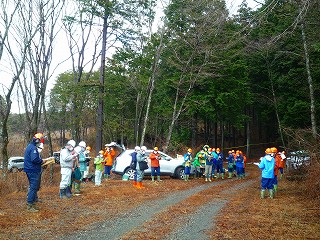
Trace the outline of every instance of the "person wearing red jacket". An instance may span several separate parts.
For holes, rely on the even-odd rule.
[[[151,153],[150,153],[149,157],[151,161],[151,176],[153,183],[154,181],[154,177],[157,176],[157,180],[160,181],[161,181],[160,176],[160,165],[159,161],[161,158],[161,156],[159,152],[158,151],[158,147],[154,147],[154,151]]]
[[[284,151],[282,152],[278,152],[279,156],[280,154],[281,160],[279,166],[280,175],[280,179],[282,179],[283,174],[283,170],[285,166],[286,156]]]
[[[278,152],[277,148],[273,147],[271,149],[272,155],[275,159],[274,176],[273,184],[274,188],[274,192],[275,194],[278,190],[278,180],[277,176],[278,176],[279,167],[281,160],[281,156],[278,154],[276,153]]]

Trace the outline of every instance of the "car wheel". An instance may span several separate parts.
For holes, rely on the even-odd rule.
[[[175,172],[175,177],[179,179],[184,179],[184,168],[182,167],[178,167]]]
[[[133,180],[134,178],[135,170],[131,169],[132,168],[127,168],[125,172],[125,175],[126,173],[129,177],[128,178],[129,180]]]

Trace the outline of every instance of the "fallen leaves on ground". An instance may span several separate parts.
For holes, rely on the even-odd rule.
[[[172,230],[172,223],[179,224],[179,217],[191,214],[193,209],[215,199],[225,199],[229,201],[215,220],[215,225],[208,233],[211,239],[320,239],[320,213],[318,200],[312,201],[305,196],[301,194],[301,184],[283,179],[279,181],[279,191],[274,199],[260,199],[260,170],[255,166],[249,164],[246,171],[250,175],[244,180],[235,180],[231,181],[227,179],[216,181],[229,181],[221,187],[217,186],[193,195],[177,204],[169,207],[157,215],[158,220],[156,233],[150,227],[150,221],[143,225],[144,231],[134,230],[122,237],[129,240],[133,233],[142,238],[161,239]],[[137,189],[133,187],[131,181],[122,181],[119,176],[113,174],[113,179],[103,182],[102,187],[97,187],[91,182],[82,185],[82,194],[66,200],[59,199],[59,175],[54,176],[53,185],[49,185],[46,179],[44,186],[39,190],[39,195],[45,202],[39,203],[40,213],[30,213],[26,211],[26,194],[27,182],[25,174],[21,172],[18,177],[23,179],[24,187],[19,186],[20,191],[1,196],[0,221],[0,239],[42,239],[70,234],[70,231],[80,231],[90,229],[93,223],[112,220],[138,206],[146,201],[151,201],[169,194],[178,194],[179,191],[188,189],[201,184],[205,184],[203,179],[192,179],[188,182],[164,177],[162,182],[152,183],[149,176],[143,182],[147,189]],[[228,194],[228,189],[240,183],[249,180],[253,180],[253,184],[232,194]],[[49,177],[44,173],[44,178]],[[190,210],[186,210],[186,204]]]

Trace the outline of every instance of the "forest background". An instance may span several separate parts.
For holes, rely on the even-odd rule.
[[[204,144],[227,150],[234,148],[241,149],[250,157],[261,155],[267,146],[277,146],[288,151],[306,149],[317,155],[315,146],[318,138],[319,101],[316,97],[319,91],[320,67],[319,17],[320,3],[316,0],[272,0],[260,1],[257,9],[251,9],[244,0],[236,15],[230,16],[224,0],[172,0],[167,2],[161,22],[156,32],[151,30],[155,18],[156,8],[160,1],[153,0],[145,1],[80,0],[74,1],[53,0],[21,1],[1,1],[0,65],[5,57],[11,77],[2,80],[0,103],[1,147],[1,158],[5,167],[9,156],[23,154],[23,149],[15,147],[17,138],[27,144],[35,132],[44,132],[48,137],[49,155],[63,146],[68,139],[73,138],[78,142],[83,139],[98,152],[107,142],[115,141],[127,147],[138,145],[155,146],[166,152],[182,154],[188,146],[197,149]],[[60,73],[51,91],[47,94],[48,83],[56,67],[52,65],[53,56],[63,43],[70,51],[63,54],[72,62],[70,70]],[[22,99],[22,114],[12,113],[13,94]],[[62,31],[66,35],[66,42],[58,42],[57,34]],[[107,52],[114,52],[110,57]]]

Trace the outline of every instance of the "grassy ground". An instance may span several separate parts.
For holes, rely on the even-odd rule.
[[[27,181],[25,173],[10,173],[7,181],[0,180],[0,239],[51,239],[47,236],[62,236],[72,230],[81,230],[88,229],[91,223],[98,221],[111,221],[120,213],[124,213],[146,201],[151,201],[167,194],[172,194],[173,192],[191,188],[204,183],[203,179],[186,182],[166,177],[164,181],[157,184],[152,183],[148,177],[145,181],[146,190],[133,189],[131,182],[122,181],[118,175],[108,182],[104,181],[102,187],[94,187],[93,183],[83,184],[83,195],[67,200],[60,200],[58,196],[59,174],[59,166],[55,166],[55,172],[52,186],[49,182],[49,171],[45,170],[43,174],[43,186],[38,194],[45,202],[39,204],[41,211],[37,213],[30,213],[26,211],[26,203]],[[208,189],[192,196],[185,200],[167,209],[157,216],[159,228],[156,234],[150,234],[150,223],[146,222],[144,225],[145,231],[138,233],[139,239],[165,239],[165,235],[172,229],[172,223],[178,222],[180,216],[187,215],[199,206],[213,199],[221,199],[230,201],[215,220],[215,225],[209,233],[210,239],[320,239],[320,211],[319,198],[311,199],[305,193],[305,185],[300,182],[290,181],[284,178],[279,182],[279,192],[274,199],[260,199],[260,171],[255,165],[248,165],[246,172],[251,174],[243,181],[251,181],[247,187],[232,194],[228,194],[228,189],[236,187],[238,180],[217,180],[221,181],[228,181],[223,186]],[[133,232],[129,232],[123,239],[129,239]]]

